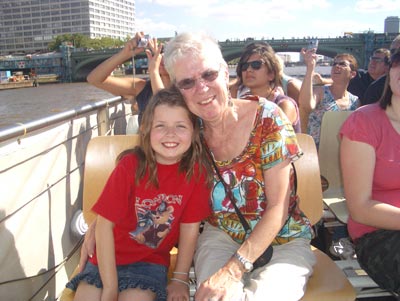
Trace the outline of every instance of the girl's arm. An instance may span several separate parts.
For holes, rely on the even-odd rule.
[[[197,240],[199,234],[199,230],[200,222],[195,223],[180,223],[180,234],[179,239],[177,259],[174,271],[175,272],[172,277],[179,280],[171,280],[167,288],[168,296],[168,301],[180,299],[184,300],[189,300],[189,286],[179,281],[181,280],[188,283],[189,277],[189,272],[192,262]]]
[[[111,76],[112,71],[118,66],[131,59],[135,55],[144,51],[144,48],[137,48],[137,42],[140,38],[142,34],[138,32],[133,39],[127,42],[122,50],[103,62],[90,72],[90,73],[87,77],[87,81],[91,84],[99,88],[109,92],[115,95],[130,96],[128,95],[136,96],[144,88],[146,81],[140,78],[126,77],[115,77]]]
[[[83,272],[85,266],[88,259],[88,257],[92,257],[94,253],[96,244],[95,239],[96,217],[93,222],[90,225],[84,236],[84,240],[82,245],[81,248],[79,266],[79,272]]]
[[[118,298],[118,279],[116,265],[115,254],[114,239],[113,230],[114,224],[108,220],[99,215],[98,214],[95,233],[96,239],[96,247],[97,253],[98,265],[103,286],[101,301],[116,301]]]
[[[342,139],[340,156],[344,187],[347,205],[352,219],[360,223],[381,229],[392,230],[400,230],[400,208],[371,199],[372,191],[373,177],[376,159],[375,158],[375,150],[371,145],[361,142],[351,140],[345,136]]]

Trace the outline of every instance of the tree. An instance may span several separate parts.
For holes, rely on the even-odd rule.
[[[97,49],[108,48],[121,47],[125,44],[126,40],[115,39],[108,37],[103,37],[99,39],[92,39],[82,34],[65,34],[57,36],[53,41],[49,43],[48,48],[51,51],[59,51],[59,47],[64,43],[66,43],[77,48],[88,48]]]

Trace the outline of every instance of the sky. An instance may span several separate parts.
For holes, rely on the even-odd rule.
[[[400,0],[394,0],[306,0],[136,0],[136,31],[143,31],[154,37],[166,38],[185,31],[205,31],[219,41],[243,39],[250,37],[257,39],[269,39],[314,37],[325,38],[343,36],[345,32],[361,33],[370,30],[376,33],[384,33],[384,19],[389,16],[400,16]]]

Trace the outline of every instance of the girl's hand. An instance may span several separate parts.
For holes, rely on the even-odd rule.
[[[79,265],[79,272],[81,272],[84,270],[88,257],[92,257],[95,251],[95,246],[96,244],[95,237],[96,219],[89,227],[86,233],[85,234],[84,241],[81,248],[80,258]]]
[[[189,288],[186,284],[175,281],[172,281],[168,284],[167,289],[167,301],[189,301]]]

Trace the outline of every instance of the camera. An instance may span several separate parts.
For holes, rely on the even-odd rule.
[[[138,46],[139,48],[143,48],[147,47],[148,43],[151,38],[150,35],[146,34],[148,35],[144,35],[143,38],[142,36],[138,42]]]
[[[318,48],[318,39],[310,39],[308,42],[307,47],[305,48],[310,49],[315,49],[315,52]]]

